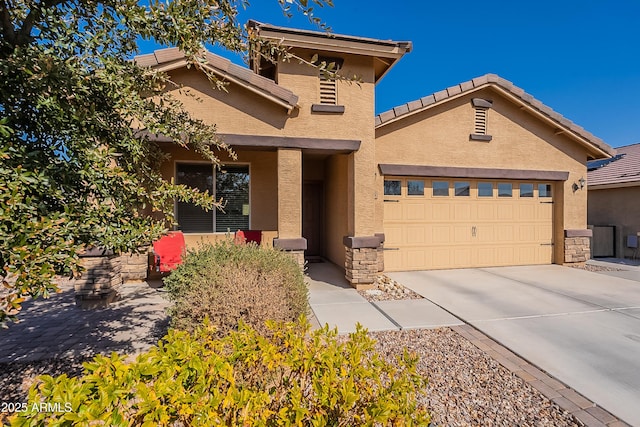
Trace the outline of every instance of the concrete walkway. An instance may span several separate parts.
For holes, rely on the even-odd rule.
[[[385,301],[370,303],[353,288],[348,283],[344,277],[344,271],[333,264],[326,262],[309,264],[307,276],[310,294],[310,304],[318,323],[323,326],[327,324],[332,328],[337,328],[339,332],[343,334],[355,331],[357,322],[370,331],[378,331],[423,328],[434,328],[446,326],[463,325],[460,320],[426,299]]]

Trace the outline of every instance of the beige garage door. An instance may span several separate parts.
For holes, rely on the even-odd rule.
[[[553,248],[552,244],[553,226],[553,185],[549,182],[480,180],[425,178],[403,178],[385,177],[384,198],[385,270],[390,271],[540,264],[552,264]]]

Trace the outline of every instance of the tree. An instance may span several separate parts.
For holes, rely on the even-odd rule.
[[[121,252],[132,251],[160,236],[173,218],[173,200],[188,201],[209,209],[216,208],[212,195],[164,181],[160,176],[159,167],[164,157],[158,146],[148,138],[148,134],[162,134],[171,138],[178,144],[200,153],[203,158],[217,164],[216,150],[232,151],[216,135],[215,127],[193,118],[165,89],[174,84],[166,74],[137,66],[131,59],[137,52],[138,39],[153,39],[161,44],[180,47],[191,66],[202,69],[204,45],[217,45],[234,52],[246,52],[250,44],[261,43],[238,22],[238,9],[248,7],[247,0],[149,0],[148,4],[134,0],[0,0],[0,268],[0,274],[5,290],[0,297],[0,324],[18,312],[25,297],[45,296],[58,289],[53,280],[58,275],[74,276],[82,270],[77,251],[93,246]],[[306,14],[312,22],[321,23],[313,14],[313,6],[331,6],[332,0],[277,0],[286,14],[297,11]],[[221,88],[222,84],[209,75],[211,83]]]

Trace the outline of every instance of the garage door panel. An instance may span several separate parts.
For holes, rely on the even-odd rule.
[[[425,207],[424,203],[411,203],[406,205],[406,219],[410,221],[421,220],[425,220],[426,218],[425,211]]]
[[[420,226],[418,227],[406,227],[406,242],[409,244],[421,244],[423,245],[428,243],[426,236],[427,235],[425,226]]]
[[[463,224],[465,225],[457,225],[453,227],[454,233],[454,237],[453,241],[457,244],[465,243],[469,243],[471,239],[471,225]]]
[[[452,241],[451,230],[452,227],[448,225],[443,225],[439,226],[432,226],[432,243],[437,244],[444,244],[448,243]]]
[[[469,221],[471,218],[471,208],[470,204],[466,203],[458,203],[454,205],[454,220],[459,221]]]
[[[433,214],[432,219],[435,221],[448,221],[451,219],[450,212],[450,206],[448,203],[438,202],[434,202],[432,210]]]
[[[404,228],[398,225],[396,226],[389,226],[385,227],[385,243],[387,246],[394,247],[403,243],[404,237],[403,238]]]
[[[483,203],[482,202],[477,204],[477,219],[481,221],[484,220],[494,220],[496,217],[496,212],[497,206],[493,205],[495,204]]]
[[[385,249],[396,249],[385,251],[385,268],[390,271],[515,265],[524,264],[550,264],[553,258],[553,207],[551,198],[539,198],[537,192],[531,197],[519,197],[520,180],[511,182],[514,190],[512,197],[497,197],[497,181],[494,182],[494,195],[479,196],[477,182],[471,180],[470,196],[454,196],[453,180],[449,179],[449,196],[433,196],[432,181],[447,181],[447,178],[419,178],[425,181],[425,196],[407,196],[407,178],[390,178],[403,180],[403,194],[397,197],[397,202],[384,202]]]
[[[532,241],[536,240],[536,229],[535,225],[527,224],[523,225],[519,225],[518,228],[519,230],[518,237],[520,241]]]
[[[384,202],[384,219],[390,221],[403,221],[403,205],[399,202]]]

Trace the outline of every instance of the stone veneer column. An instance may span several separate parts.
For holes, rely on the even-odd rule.
[[[131,280],[141,280],[143,281],[147,279],[149,267],[149,253],[148,248],[142,248],[143,251],[139,253],[128,253],[120,256],[121,272],[123,282]]]
[[[588,229],[580,230],[565,230],[564,235],[564,263],[577,263],[584,262],[590,259],[590,245],[592,234],[592,230]]]
[[[83,307],[103,307],[116,300],[118,296],[118,290],[122,283],[120,256],[115,255],[110,251],[103,253],[102,249],[96,249],[88,250],[80,254],[82,265],[85,269],[81,274],[81,276],[73,281],[76,299],[76,303]]]
[[[374,235],[376,236],[356,237],[345,236],[343,240],[345,248],[345,276],[351,285],[357,289],[365,289],[373,286],[379,271],[379,250],[384,239],[383,235]]]

